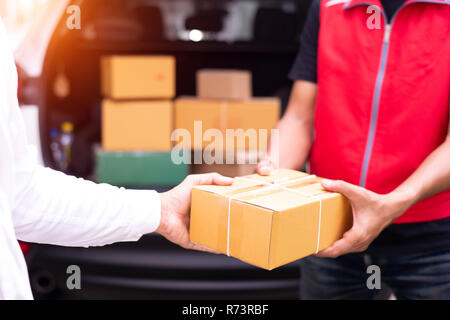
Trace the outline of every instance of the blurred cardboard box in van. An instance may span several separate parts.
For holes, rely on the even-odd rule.
[[[270,137],[271,131],[276,125],[279,119],[281,106],[278,98],[255,98],[244,100],[229,101],[209,99],[202,99],[190,97],[180,97],[175,102],[175,129],[186,129],[190,133],[191,141],[191,147],[196,150],[204,148],[213,143],[204,137],[206,131],[210,129],[216,129],[222,134],[223,140],[222,149],[216,141],[217,149],[257,150],[261,150],[260,146],[267,146],[267,142]],[[235,133],[240,135],[226,137],[227,129],[235,130]],[[244,139],[244,143],[241,149],[239,147],[240,140]],[[260,130],[265,130],[266,135],[261,134]]]
[[[202,99],[215,99],[238,100],[244,100],[252,98],[252,75],[250,71],[234,70],[206,69],[197,72],[197,96]]]
[[[171,99],[175,97],[175,58],[171,56],[107,56],[102,58],[101,63],[102,90],[103,96],[107,98],[120,100],[129,99]]]
[[[259,158],[258,152],[254,152],[240,151],[235,152],[232,159],[227,159],[227,154],[226,156],[225,151],[220,151],[216,150],[216,152],[223,152],[222,156],[223,162],[218,164],[219,163],[215,163],[209,164],[204,162],[201,164],[192,164],[191,174],[199,174],[212,173],[216,172],[224,176],[230,177],[234,177],[250,175],[255,173],[257,165]]]
[[[170,101],[122,101],[104,100],[102,107],[102,146],[105,151],[170,151],[172,146],[171,136],[173,129],[173,103]]]

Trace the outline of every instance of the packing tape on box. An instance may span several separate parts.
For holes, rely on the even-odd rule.
[[[231,204],[234,199],[239,201],[238,197],[251,196],[255,196],[268,191],[275,190],[281,190],[293,193],[309,198],[319,201],[319,216],[317,237],[317,241],[315,253],[317,254],[319,252],[320,244],[321,226],[322,218],[322,199],[316,195],[312,195],[301,191],[292,189],[285,186],[287,185],[296,183],[318,177],[314,175],[310,175],[308,176],[292,180],[284,179],[279,180],[272,183],[259,180],[241,177],[237,177],[234,179],[241,181],[245,181],[255,183],[254,187],[263,185],[267,186],[256,190],[247,191],[230,196],[228,200],[228,210],[227,233],[227,255],[230,256],[230,245],[231,213]]]

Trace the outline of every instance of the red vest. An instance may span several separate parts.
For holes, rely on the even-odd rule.
[[[380,0],[352,0],[346,1],[321,1],[321,9],[318,60],[318,96],[316,108],[315,137],[310,161],[311,172],[323,177],[344,180],[382,194],[389,193],[407,179],[435,149],[443,143],[447,135],[449,120],[450,74],[450,0],[407,0],[388,25],[382,12],[380,28],[369,28],[367,22],[375,14],[367,9],[370,3],[382,9]],[[416,204],[395,222],[399,223],[424,222],[450,217],[450,190]]]

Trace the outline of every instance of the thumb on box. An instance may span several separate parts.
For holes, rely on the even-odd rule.
[[[274,169],[275,171],[275,167],[270,159],[265,159],[258,163],[257,169],[257,173],[263,176],[267,176],[271,174]]]
[[[321,183],[323,187],[326,191],[340,193],[342,194],[349,199],[349,200],[354,201],[358,200],[363,197],[365,190],[362,188],[358,186],[340,180],[336,180],[322,179]]]

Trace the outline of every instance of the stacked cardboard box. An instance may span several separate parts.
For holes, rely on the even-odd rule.
[[[172,147],[171,136],[173,129],[174,108],[172,99],[175,95],[175,59],[170,56],[108,56],[103,58],[101,62],[102,78],[102,91],[104,98],[102,106],[102,143],[103,151],[97,153],[98,175],[99,182],[106,182],[118,185],[149,186],[167,186],[174,185],[182,181],[186,175],[188,170],[186,165],[177,166],[170,160],[170,152]]]
[[[101,62],[102,76],[102,90],[104,96],[115,100],[160,99],[171,100],[175,95],[175,61],[174,57],[168,56],[108,56],[102,58]]]
[[[207,173],[216,172],[224,176],[231,177],[243,176],[248,175],[255,173],[257,163],[259,159],[257,152],[239,151],[233,155],[233,164],[205,164],[193,164],[191,170],[192,174],[202,174]]]
[[[157,151],[168,152],[171,148],[170,136],[173,129],[172,123],[173,115],[173,104],[171,100],[175,95],[175,61],[173,57],[167,56],[110,56],[102,58],[102,89],[105,99],[103,103],[102,131],[103,135],[103,148],[107,151]]]
[[[203,69],[197,73],[197,94],[198,98],[203,99],[230,100],[247,100],[252,98],[252,76],[251,72],[240,70]]]
[[[231,151],[236,152],[262,152],[266,151],[272,129],[274,128],[280,117],[280,100],[276,98],[252,98],[252,75],[249,71],[229,70],[212,70],[200,70],[197,75],[197,97],[180,97],[175,102],[175,129],[184,129],[190,133],[191,140],[188,145],[194,150],[204,150],[214,144],[215,152]],[[199,173],[219,171],[228,175],[247,173],[255,167],[254,163],[250,169],[249,164],[243,165],[209,165],[205,164],[193,166],[194,173]],[[220,142],[205,138],[206,131],[220,133],[223,138]],[[239,139],[236,134],[240,134]]]

